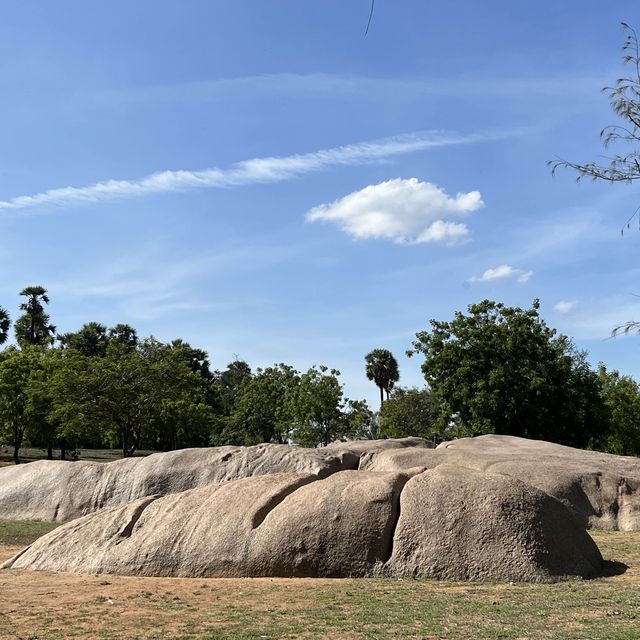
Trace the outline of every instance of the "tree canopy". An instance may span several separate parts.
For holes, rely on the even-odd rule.
[[[94,320],[56,338],[44,307],[48,302],[47,290],[40,286],[23,289],[23,332],[17,346],[0,349],[0,442],[11,445],[16,463],[23,444],[45,448],[50,459],[56,445],[63,459],[68,448],[119,448],[126,457],[142,450],[169,450],[183,447],[232,444],[249,445],[267,442],[315,447],[340,439],[417,436],[437,441],[463,435],[499,433],[556,441],[573,446],[590,446],[625,454],[640,454],[640,385],[633,379],[601,366],[597,373],[590,368],[585,353],[576,349],[568,337],[559,335],[540,318],[537,299],[528,310],[488,300],[470,306],[467,313],[457,312],[451,322],[432,320],[430,330],[417,333],[411,352],[424,354],[422,369],[428,385],[424,389],[396,387],[399,376],[396,358],[387,349],[375,349],[366,355],[366,376],[379,387],[383,402],[379,412],[372,411],[364,400],[346,398],[339,371],[320,364],[301,372],[284,362],[253,370],[248,363],[237,358],[222,370],[213,370],[207,352],[179,338],[164,343],[152,337],[139,338],[136,329],[123,323],[110,327]],[[9,314],[0,308],[0,331],[9,332]]]
[[[39,285],[25,287],[19,294],[28,299],[20,305],[20,309],[25,312],[14,324],[15,337],[19,344],[36,345],[42,346],[52,343],[55,337],[56,327],[50,324],[50,317],[44,310],[44,305],[50,303],[46,288]]]
[[[384,397],[383,393],[385,391],[388,399],[391,390],[399,379],[399,370],[397,361],[391,352],[386,349],[378,348],[373,350],[365,356],[366,367],[365,368],[367,378],[373,381],[380,390],[380,395],[381,407],[384,401]]]
[[[576,350],[569,338],[557,334],[539,317],[539,300],[534,300],[530,309],[511,307],[488,300],[468,306],[468,316],[458,311],[451,322],[431,320],[431,331],[418,332],[411,353],[421,353],[426,357],[421,369],[428,384],[441,404],[440,428],[458,435],[493,433],[543,439],[584,447],[598,437],[603,409],[597,376],[586,363],[585,354]]]
[[[440,403],[434,392],[427,388],[422,389],[398,387],[392,391],[389,399],[384,402],[380,412],[380,423],[377,436],[387,438],[400,438],[410,436],[421,437],[435,441],[441,441],[441,408]]]
[[[7,340],[9,335],[10,321],[10,317],[8,312],[4,308],[0,306],[0,345],[5,343]]]
[[[602,385],[602,393],[609,415],[609,427],[606,442],[606,447],[609,451],[623,455],[636,455],[640,453],[640,385],[632,377],[622,375],[617,371],[608,371],[603,363],[600,363],[598,374]]]

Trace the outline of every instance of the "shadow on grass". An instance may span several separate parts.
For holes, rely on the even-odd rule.
[[[603,560],[602,567],[602,571],[600,577],[611,577],[621,575],[625,573],[629,567],[628,565],[622,562],[617,561],[613,560]]]

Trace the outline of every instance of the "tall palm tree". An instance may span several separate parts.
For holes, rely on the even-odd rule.
[[[0,306],[0,344],[3,344],[8,339],[8,335],[10,324],[10,317],[8,313],[4,308]]]
[[[384,401],[384,391],[388,400],[390,391],[399,379],[399,370],[397,361],[391,352],[386,349],[375,349],[365,356],[367,378],[374,381],[380,390],[381,407]]]
[[[14,324],[14,329],[16,337],[19,343],[23,344],[38,345],[46,345],[52,341],[56,330],[55,326],[49,324],[49,315],[45,313],[43,304],[48,304],[49,300],[46,289],[39,285],[24,288],[19,294],[26,297],[28,300],[20,305],[20,309],[25,312]]]

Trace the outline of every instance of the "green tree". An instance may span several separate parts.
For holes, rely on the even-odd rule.
[[[609,429],[606,444],[607,450],[613,453],[624,455],[640,455],[640,385],[632,377],[622,375],[617,371],[607,371],[605,364],[600,363],[598,374],[602,384],[602,394],[609,412]]]
[[[89,322],[82,326],[80,330],[63,334],[58,337],[59,342],[63,348],[73,348],[83,355],[89,357],[102,357],[106,355],[107,350],[109,343],[109,338],[107,333],[107,329],[103,324],[96,322]]]
[[[148,363],[152,391],[155,395],[156,406],[149,411],[150,420],[144,440],[150,448],[165,450],[175,449],[190,446],[203,446],[208,444],[211,429],[212,417],[207,398],[211,376],[206,352],[195,348],[181,340],[174,340],[168,345],[153,339],[144,340],[140,347],[141,355]]]
[[[457,435],[492,433],[544,439],[579,447],[594,443],[603,435],[604,411],[597,374],[589,368],[585,354],[576,350],[568,337],[556,334],[539,316],[539,302],[535,299],[530,309],[513,308],[488,300],[469,306],[469,315],[457,311],[452,322],[431,321],[431,331],[418,332],[409,355],[418,352],[426,356],[422,368],[426,381],[442,405],[440,427]]]
[[[222,372],[216,371],[214,375],[215,381],[215,385],[217,386],[220,400],[220,412],[225,415],[229,415],[232,413],[236,397],[243,383],[252,377],[252,373],[251,368],[247,362],[240,360],[235,360],[227,365],[227,369]]]
[[[210,370],[210,365],[206,351],[193,347],[188,343],[179,338],[171,342],[169,346],[183,363],[188,366],[191,371],[199,375],[205,380],[210,382],[213,378],[213,374]]]
[[[60,442],[59,433],[60,424],[52,415],[54,400],[50,382],[58,367],[60,350],[56,349],[49,349],[41,352],[41,359],[31,372],[27,389],[27,407],[31,420],[26,434],[31,446],[45,446],[47,450],[47,458],[52,460],[54,446],[56,441]],[[61,454],[65,453],[64,443],[61,443]],[[66,457],[62,454],[62,460]]]
[[[399,379],[399,370],[397,361],[393,355],[389,350],[380,348],[373,350],[365,356],[366,367],[365,369],[367,378],[375,382],[380,391],[380,401],[382,406],[384,399],[383,391],[386,393],[388,399],[391,390]]]
[[[129,325],[120,323],[109,329],[108,334],[110,344],[116,344],[125,350],[132,351],[137,347],[139,342],[136,329]]]
[[[293,403],[294,428],[292,436],[295,442],[304,446],[325,446],[334,440],[342,436],[345,424],[342,411],[343,405],[343,389],[338,379],[340,372],[334,368],[330,370],[325,366],[317,367],[313,366],[301,375],[300,382]]]
[[[8,312],[4,308],[0,306],[0,345],[6,342],[8,338],[10,325],[10,317]]]
[[[33,412],[34,404],[30,401],[33,396],[30,386],[33,378],[42,367],[42,351],[37,348],[27,346],[22,351],[12,347],[4,351],[0,360],[0,430],[9,440],[13,446],[13,458],[15,463],[19,464],[19,451],[29,428],[33,427],[35,421],[40,417],[37,412]]]
[[[222,422],[222,432],[216,439],[216,444],[238,444],[251,445],[263,442],[288,443],[294,419],[293,409],[301,375],[291,366],[281,363],[271,367],[257,370],[255,376],[245,379],[238,390],[231,415]]]
[[[343,413],[343,419],[344,427],[342,430],[342,437],[350,439],[376,439],[378,429],[377,416],[369,407],[365,400],[357,400],[347,399]]]
[[[81,443],[92,446],[112,446],[113,442],[107,442],[109,427],[102,422],[102,410],[98,406],[98,399],[101,405],[104,400],[99,394],[103,391],[99,384],[95,359],[83,355],[75,349],[54,349],[57,361],[49,374],[48,391],[53,400],[48,419],[49,423],[58,425],[56,435],[61,447],[61,459],[65,459],[67,447],[70,443],[77,445]]]
[[[45,288],[39,285],[24,288],[19,294],[28,299],[20,305],[20,309],[25,312],[14,324],[14,330],[17,341],[21,345],[33,345],[44,346],[53,343],[56,327],[50,324],[50,317],[44,310],[44,305],[50,302]]]
[[[432,391],[426,388],[425,389],[396,387],[390,397],[383,405],[380,414],[379,436],[386,438],[398,438],[412,436],[421,437],[431,440],[442,441],[441,426],[441,419],[442,410],[437,397]]]
[[[145,442],[165,449],[194,444],[201,445],[207,442],[210,426],[210,412],[205,400],[205,384],[200,374],[193,371],[185,361],[183,351],[149,338],[132,351],[125,348],[108,350],[104,357],[88,357],[73,349],[67,352],[52,380],[55,401],[52,417],[61,423],[61,436],[72,439],[101,439],[122,449],[123,457],[131,456]]]

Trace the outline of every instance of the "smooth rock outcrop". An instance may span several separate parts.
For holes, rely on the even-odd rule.
[[[443,462],[511,476],[540,489],[557,498],[570,507],[583,526],[609,530],[635,531],[640,530],[640,458],[614,455],[576,449],[552,443],[508,436],[486,435],[473,438],[466,438],[440,444],[434,453],[441,455]]]
[[[602,557],[595,543],[562,503],[545,493],[510,477],[482,472],[448,464],[444,464],[413,477],[405,486],[401,497],[400,514],[394,537],[393,552],[386,568],[388,575],[467,581],[508,581],[549,582],[571,576],[594,577],[601,572]]]
[[[368,440],[355,440],[343,442],[336,442],[324,447],[324,450],[334,455],[340,455],[349,454],[358,456],[361,461],[360,468],[362,468],[362,461],[380,453],[388,451],[404,451],[408,450],[413,451],[433,450],[437,446],[431,441],[417,437],[405,437],[407,438]]]
[[[126,504],[140,497],[177,493],[190,489],[243,478],[278,473],[299,473],[325,477],[340,470],[357,468],[360,456],[346,451],[332,453],[319,449],[311,449],[271,444],[261,444],[250,447],[229,446],[212,448],[186,449],[104,463],[86,462],[39,461],[0,469],[0,519],[67,521],[107,507]]]
[[[160,497],[150,496],[121,507],[106,509],[66,524],[41,538],[9,564],[16,568],[155,576],[359,576],[368,575],[376,564],[388,560],[398,510],[399,494],[409,476],[402,474],[374,474],[346,471],[322,479],[309,475],[280,474],[249,478]]]
[[[409,576],[467,580],[545,581],[574,576],[590,577],[600,571],[601,558],[596,546],[563,504],[540,491],[507,477],[444,465],[420,474],[342,471],[320,480],[316,475],[280,474],[252,477],[160,497],[150,496],[120,507],[104,509],[64,525],[46,535],[5,564],[4,568],[106,573],[122,575],[216,577],[244,576],[319,577]]]
[[[104,463],[86,462],[39,461],[0,469],[0,519],[60,521],[67,521],[110,506],[122,505],[140,497],[177,493],[193,488],[249,477],[278,473],[309,473],[322,478],[338,471],[358,468],[361,456],[388,449],[434,447],[433,443],[417,438],[394,439],[337,443],[324,448],[314,449],[272,444],[261,444],[249,447],[229,446],[178,450]]]
[[[508,436],[486,435],[441,443],[435,450],[420,448],[391,449],[371,452],[361,456],[359,468],[370,471],[398,472],[416,468],[431,469],[443,464],[450,464],[513,477],[544,491],[557,498],[569,507],[584,527],[611,530],[640,531],[640,458],[627,457],[577,449],[552,443]]]
[[[359,469],[369,471],[400,471],[412,468],[430,469],[443,463],[444,456],[442,451],[426,448],[406,448],[404,449],[394,449],[366,452],[360,458]]]

